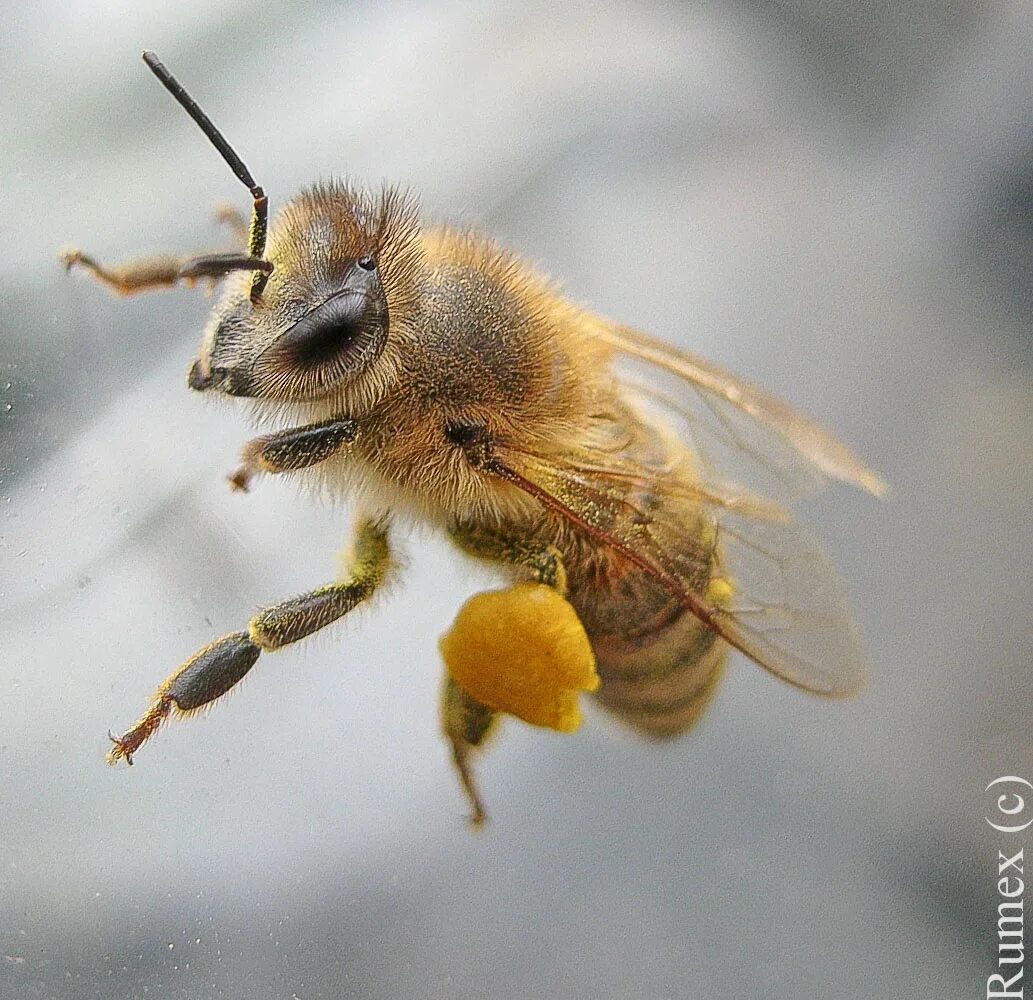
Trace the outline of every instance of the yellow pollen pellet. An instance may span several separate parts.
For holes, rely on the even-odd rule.
[[[491,708],[511,714],[527,722],[567,733],[579,728],[582,718],[578,698],[580,691],[596,691],[600,682],[595,670],[595,658],[584,627],[570,603],[548,585],[523,582],[508,589],[477,594],[462,607],[451,629],[440,640],[441,651],[451,676],[474,698]]]

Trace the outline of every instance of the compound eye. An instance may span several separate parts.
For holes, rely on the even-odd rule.
[[[347,358],[371,318],[371,304],[365,296],[354,292],[331,298],[312,310],[283,335],[277,345],[278,350],[294,364],[304,368],[335,362],[347,362]]]
[[[282,333],[259,357],[256,368],[267,394],[283,398],[309,398],[317,396],[361,375],[375,363],[386,346],[389,321],[387,298],[376,270],[367,272],[358,259],[343,277],[341,288],[302,316]]]
[[[270,373],[273,378],[283,380],[289,371],[298,378],[298,392],[308,393],[327,389],[359,374],[376,361],[386,345],[388,325],[387,303],[379,283],[373,276],[371,283],[351,284],[310,311],[281,335],[265,355],[265,362],[281,375]]]

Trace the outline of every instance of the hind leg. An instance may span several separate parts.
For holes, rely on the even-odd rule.
[[[574,609],[562,595],[566,579],[559,551],[498,533],[461,525],[453,528],[452,537],[464,550],[479,557],[524,568],[533,579],[502,590],[476,594],[461,609],[451,629],[441,638],[440,647],[447,667],[442,710],[445,731],[462,784],[473,806],[473,821],[478,824],[484,821],[484,809],[469,762],[489,734],[498,713],[507,713],[532,724],[572,733],[581,723],[578,693],[598,687],[594,656],[587,636]]]
[[[479,702],[461,687],[446,670],[443,683],[441,706],[441,716],[443,732],[451,747],[453,760],[464,791],[471,805],[470,824],[479,828],[486,820],[486,811],[471,764],[471,759],[475,752],[480,749],[496,727],[499,713]]]

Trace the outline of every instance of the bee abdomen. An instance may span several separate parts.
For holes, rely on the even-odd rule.
[[[592,640],[597,658],[597,667],[602,683],[596,695],[598,701],[627,724],[647,736],[658,739],[672,738],[685,732],[694,725],[713,697],[727,658],[728,646],[686,610],[665,624],[651,634],[638,634],[633,640],[611,636]]]

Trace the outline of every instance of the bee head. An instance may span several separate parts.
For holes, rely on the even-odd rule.
[[[143,53],[144,62],[212,143],[238,179],[248,188],[254,201],[246,255],[225,264],[226,288],[209,321],[199,357],[192,363],[187,380],[192,389],[286,402],[330,401],[337,406],[353,408],[378,397],[390,383],[400,352],[388,350],[391,323],[399,333],[416,308],[415,282],[421,255],[419,229],[414,201],[394,188],[375,194],[338,182],[309,188],[283,208],[271,229],[268,225],[268,199],[240,157],[200,107],[152,51]]]
[[[284,207],[269,230],[266,257],[273,267],[259,299],[253,299],[251,273],[232,274],[211,316],[198,359],[192,364],[188,380],[191,388],[260,399],[301,402],[336,398],[352,409],[377,399],[396,370],[397,352],[389,349],[391,325],[403,324],[412,314],[416,298],[415,281],[421,254],[415,204],[393,188],[374,193],[331,182],[308,189]]]

